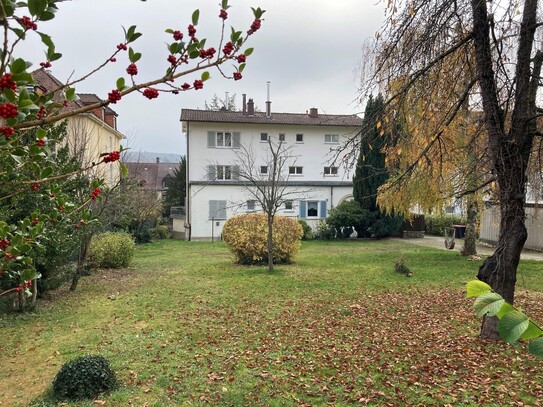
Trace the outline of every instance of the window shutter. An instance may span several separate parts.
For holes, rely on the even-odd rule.
[[[233,138],[233,142],[232,144],[233,148],[240,148],[240,132],[233,132],[232,136]]]
[[[239,180],[239,175],[240,167],[237,165],[235,165],[231,167],[232,175],[231,173],[232,179],[233,180]]]
[[[320,218],[326,218],[327,216],[327,201],[320,201]]]
[[[299,207],[300,213],[299,217],[303,219],[304,218],[306,218],[306,206],[307,206],[305,201],[300,201],[300,203]]]
[[[216,145],[216,132],[210,131],[208,131],[207,134],[208,148],[214,148]]]
[[[226,213],[226,201],[224,200],[222,201],[216,201],[218,202],[217,215],[216,217],[220,219],[225,219],[227,218]]]
[[[216,217],[217,209],[217,205],[218,201],[212,200],[210,200],[209,203],[209,219],[215,218]]]
[[[212,181],[216,180],[216,167],[213,165],[208,165],[208,180]]]

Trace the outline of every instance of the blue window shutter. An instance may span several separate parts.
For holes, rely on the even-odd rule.
[[[216,145],[216,133],[212,131],[208,131],[207,134],[208,149],[209,148],[214,148]]]
[[[300,201],[299,209],[300,211],[300,218],[306,218],[306,202],[304,201]]]
[[[327,201],[320,201],[320,218],[326,218],[327,216]]]
[[[233,148],[240,148],[240,132],[235,132],[232,134],[233,138],[233,142],[232,144]]]

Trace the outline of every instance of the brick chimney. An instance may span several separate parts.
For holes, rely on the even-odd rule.
[[[313,118],[317,118],[318,116],[318,108],[310,108],[309,111],[309,117]]]
[[[247,104],[247,114],[251,116],[254,116],[255,112],[254,107],[254,102],[252,98],[249,98],[249,100]]]

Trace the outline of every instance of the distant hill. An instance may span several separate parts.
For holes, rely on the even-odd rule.
[[[139,151],[127,150],[123,155],[123,161],[128,162],[154,163],[158,157],[161,163],[179,163],[180,159],[180,154],[162,153],[155,152]]]

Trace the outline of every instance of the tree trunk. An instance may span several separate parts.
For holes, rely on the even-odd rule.
[[[502,153],[502,165],[510,170],[502,170],[498,175],[500,202],[500,230],[497,248],[492,256],[485,260],[480,268],[477,277],[488,284],[509,303],[513,304],[517,269],[520,259],[520,255],[527,237],[527,230],[525,226],[525,180],[526,163],[518,149],[513,146],[509,150],[517,150],[517,155],[510,151],[508,155]],[[483,339],[498,339],[498,335],[496,327],[497,322],[495,317],[491,318],[484,318],[480,335]]]
[[[471,194],[468,198],[467,205],[467,211],[466,228],[464,241],[464,245],[461,252],[461,255],[466,256],[477,255],[476,242],[477,238],[476,233],[477,228],[478,206],[477,202],[475,197]]]
[[[86,264],[87,257],[91,239],[92,237],[92,233],[88,233],[90,234],[85,234],[81,236],[79,254],[76,269],[72,278],[70,289],[72,292],[76,290],[78,285],[79,280],[84,271]]]
[[[268,215],[268,230],[267,239],[268,261],[268,270],[269,272],[273,272],[273,216]]]

